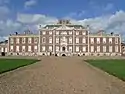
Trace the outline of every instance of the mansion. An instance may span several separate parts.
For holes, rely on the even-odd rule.
[[[112,56],[121,55],[122,51],[121,42],[121,36],[117,34],[111,33],[112,34],[107,34],[102,30],[100,30],[96,33],[91,33],[89,30],[89,26],[85,27],[81,25],[77,25],[73,24],[68,20],[60,20],[56,23],[58,24],[46,25],[45,27],[41,27],[41,25],[39,25],[39,34],[32,34],[29,30],[25,32],[23,33],[25,34],[18,34],[18,33],[10,35],[8,39],[7,49],[6,53],[9,55],[21,55],[25,56],[30,55],[28,56],[40,55],[44,55],[48,56],[52,55],[61,56],[75,56],[73,55],[82,56],[87,56],[91,55],[96,56],[104,56],[102,55]]]

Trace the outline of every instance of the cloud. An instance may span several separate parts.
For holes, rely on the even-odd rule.
[[[4,37],[10,34],[10,33],[14,33],[16,31],[20,33],[23,33],[24,30],[28,29],[28,27],[33,31],[37,31],[38,33],[38,29],[37,27],[40,23],[43,27],[44,26],[47,24],[54,24],[56,23],[58,19],[55,17],[48,16],[41,14],[31,14],[19,13],[17,14],[17,18],[16,20],[8,19],[6,21],[0,20],[0,34],[2,38],[2,36]],[[125,11],[120,10],[113,14],[101,16],[90,18],[85,19],[81,20],[77,20],[72,18],[70,18],[71,22],[75,24],[80,24],[84,26],[85,26],[89,25],[90,27],[91,32],[95,32],[101,29],[102,31],[102,29],[106,31],[108,33],[112,32],[120,34],[125,38]]]
[[[112,32],[120,34],[125,38],[125,11],[119,10],[121,11],[117,11],[115,14],[111,15],[107,15],[93,18],[90,18],[82,20],[72,20],[72,22],[77,24],[81,24],[85,26],[89,25],[90,27],[91,32],[95,32],[99,30],[103,30],[102,29],[106,31],[108,33]]]
[[[57,20],[57,18],[53,17],[46,16],[41,14],[28,14],[18,13],[17,17],[17,21],[18,21],[25,24],[51,24],[56,22]]]
[[[35,6],[37,4],[37,0],[29,0],[25,2],[24,7],[27,8],[32,7],[30,6]]]

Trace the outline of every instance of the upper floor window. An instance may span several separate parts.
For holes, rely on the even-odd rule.
[[[85,43],[86,43],[86,38],[83,38],[82,42]]]
[[[26,40],[26,38],[22,38],[22,43],[24,44]]]
[[[34,43],[38,43],[38,38],[34,38]]]
[[[49,35],[52,35],[52,31],[49,31]]]
[[[69,38],[69,43],[72,43],[72,37]]]
[[[94,42],[94,38],[90,38],[92,39],[90,40],[92,45]]]
[[[106,38],[103,38],[103,42],[105,45],[106,41]]]
[[[56,37],[56,43],[59,43],[59,37]]]
[[[97,44],[100,44],[100,38],[97,38]]]
[[[84,35],[86,35],[86,32],[84,31],[81,33]]]
[[[19,38],[16,38],[16,43],[19,44]]]
[[[59,51],[59,46],[56,46],[56,51]]]
[[[109,38],[109,43],[112,43],[112,38]]]
[[[42,39],[42,43],[45,43],[46,42],[46,38],[44,36]]]
[[[72,31],[69,31],[69,35],[72,35]]]
[[[52,37],[49,37],[49,43],[52,43]]]
[[[14,43],[14,39],[12,38],[10,38],[10,44],[13,44]]]
[[[45,35],[47,33],[44,31],[42,31],[42,34]]]
[[[32,40],[32,38],[28,38],[28,43],[31,44]]]
[[[79,31],[76,31],[76,35],[79,35]]]
[[[115,43],[118,44],[118,38],[115,38]]]
[[[59,35],[59,31],[56,31],[56,35]]]
[[[67,31],[62,31],[61,35],[62,34],[63,35],[67,35]]]
[[[79,43],[79,38],[77,36],[76,41],[76,43]]]

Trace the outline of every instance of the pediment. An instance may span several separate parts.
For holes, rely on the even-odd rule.
[[[73,27],[69,27],[65,25],[63,25],[55,29],[58,30],[70,30],[75,29]]]

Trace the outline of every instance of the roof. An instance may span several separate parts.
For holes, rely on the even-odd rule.
[[[78,28],[82,27],[83,29],[86,28],[81,25],[66,25],[64,26],[71,27]],[[56,25],[46,25],[44,28],[48,27],[49,28],[59,27],[63,25],[58,24]]]

